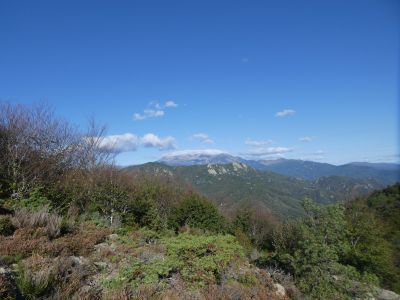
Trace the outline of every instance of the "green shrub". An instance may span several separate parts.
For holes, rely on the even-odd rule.
[[[37,187],[30,193],[28,198],[22,200],[21,202],[22,206],[27,208],[31,210],[38,210],[43,207],[51,207],[51,202],[45,195],[44,189],[41,187]]]
[[[238,281],[242,284],[249,287],[252,286],[256,285],[258,282],[257,278],[254,274],[247,273],[239,275]]]
[[[179,273],[184,281],[191,287],[203,287],[209,284],[213,284],[218,283],[220,276],[229,265],[236,263],[244,256],[242,247],[237,242],[233,236],[227,235],[198,236],[187,234],[181,234],[177,236],[160,238],[159,243],[165,246],[165,254],[161,254],[147,261],[143,261],[139,259],[135,259],[122,269],[118,277],[105,281],[104,285],[111,288],[117,288],[129,284],[136,287],[142,284],[153,284],[158,283],[163,284],[174,273]]]
[[[234,233],[236,238],[239,243],[243,248],[246,255],[246,256],[250,256],[254,248],[253,249],[253,245],[250,239],[242,230],[238,229],[236,229]]]
[[[183,226],[187,226],[201,229],[206,230],[217,233],[225,232],[225,220],[220,214],[215,206],[210,201],[195,194],[192,194],[179,203],[172,212],[169,219],[169,223],[170,227],[176,230]]]
[[[324,299],[349,299],[355,296],[362,297],[367,291],[367,286],[359,283],[357,288],[355,282],[363,282],[368,284],[377,283],[375,275],[356,265],[349,265],[350,258],[354,258],[354,250],[351,243],[353,235],[345,214],[345,207],[341,204],[324,206],[318,205],[307,199],[302,203],[307,215],[303,218],[294,223],[288,223],[274,233],[275,254],[261,263],[267,265],[274,265],[294,275],[297,287],[305,294],[311,298]],[[368,248],[364,248],[364,255],[368,257],[373,253]]]
[[[166,247],[167,257],[179,263],[176,267],[178,268],[183,279],[187,282],[196,285],[203,286],[207,283],[215,283],[220,275],[229,264],[244,256],[242,247],[239,245],[234,237],[229,235],[205,236],[195,236],[187,234],[181,234],[175,237],[164,239]]]

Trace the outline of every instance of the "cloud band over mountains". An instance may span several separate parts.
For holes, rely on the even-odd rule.
[[[176,149],[176,141],[174,137],[170,136],[165,137],[161,138],[156,135],[152,133],[145,134],[141,137],[131,133],[126,133],[119,135],[110,135],[103,138],[100,143],[100,146],[109,150],[116,153],[129,152],[136,151],[139,147],[152,148],[156,148],[160,150],[167,150]]]

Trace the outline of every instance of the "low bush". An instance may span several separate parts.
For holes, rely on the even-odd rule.
[[[187,234],[179,234],[178,236],[170,237],[162,237],[159,242],[165,246],[165,254],[161,252],[150,259],[142,260],[138,258],[133,259],[125,268],[123,268],[118,276],[110,280],[106,280],[104,284],[109,287],[115,288],[124,286],[128,284],[133,287],[137,287],[143,284],[166,284],[169,278],[175,273],[179,273],[186,285],[193,287],[203,287],[209,284],[214,284],[218,283],[222,273],[229,264],[238,263],[244,256],[242,247],[237,242],[233,236],[227,235],[198,236]]]
[[[17,282],[20,289],[24,296],[29,299],[37,299],[45,295],[52,287],[54,283],[55,272],[54,267],[52,264],[52,260],[43,257],[39,255],[34,255],[29,258],[23,261],[19,264],[18,271],[18,275]]]
[[[258,281],[256,276],[254,274],[250,273],[244,273],[246,274],[239,275],[238,281],[242,284],[246,286],[252,286],[256,285]]]
[[[98,227],[93,224],[87,223],[83,223],[73,232],[65,235],[53,240],[51,244],[47,244],[47,249],[45,249],[46,253],[53,256],[66,255],[84,256],[87,255],[93,251],[95,245],[105,240],[107,235],[111,234],[110,228]]]
[[[199,286],[203,286],[207,284],[218,282],[220,275],[230,263],[239,262],[244,256],[243,249],[233,236],[227,235],[195,236],[187,234],[181,234],[175,237],[169,238],[163,240],[166,246],[167,256],[174,261],[178,262],[177,266],[184,281]]]
[[[16,230],[13,235],[14,236],[4,237],[0,236],[0,256],[4,257],[8,257],[9,261],[18,260],[22,258],[30,256],[34,252],[38,253],[42,253],[48,244],[49,240],[45,233],[43,228],[22,228]]]
[[[84,223],[79,226],[72,232],[49,241],[48,233],[44,227],[34,228],[30,227],[17,229],[12,237],[6,237],[0,236],[0,257],[8,257],[8,260],[12,261],[30,256],[33,253],[44,255],[48,255],[54,257],[62,255],[66,256],[77,255],[75,256],[87,255],[93,251],[95,245],[105,240],[106,236],[110,234],[111,230],[107,228],[98,227],[89,223]],[[13,260],[12,257],[16,258]]]
[[[49,207],[51,206],[51,202],[45,195],[44,188],[40,187],[36,187],[29,195],[29,197],[21,200],[18,204],[21,205],[26,208],[32,210],[38,210],[42,208],[43,207]]]
[[[218,211],[214,204],[213,204],[208,200],[196,194],[191,194],[178,204],[172,211],[169,220],[169,226],[173,229],[177,230],[183,226],[187,226],[201,229],[215,233],[223,233],[226,229],[226,223],[224,218]]]
[[[18,286],[26,299],[99,299],[98,293],[99,289],[91,289],[84,288],[86,284],[86,280],[89,275],[93,275],[93,271],[90,266],[81,262],[79,258],[75,257],[58,257],[54,259],[35,254],[30,257],[20,262],[18,268],[18,275],[17,280]]]

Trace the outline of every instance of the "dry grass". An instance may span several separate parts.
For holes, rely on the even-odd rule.
[[[106,236],[110,234],[111,230],[107,228],[96,227],[95,225],[89,224],[81,224],[75,231],[69,234],[50,240],[46,228],[35,228],[29,227],[18,229],[15,231],[13,236],[6,237],[0,236],[0,256],[14,256],[18,255],[24,257],[30,256],[33,253],[55,257],[60,256],[83,256],[87,255],[93,251],[95,245],[105,240]]]
[[[157,284],[147,285],[140,285],[137,289],[133,290],[126,286],[118,289],[113,289],[105,292],[102,299],[109,300],[126,300],[130,299],[141,300],[251,300],[285,300],[290,298],[277,296],[273,287],[260,285],[260,284],[249,287],[245,287],[237,282],[233,284],[215,285],[211,285],[199,290],[193,290],[185,288],[175,288],[177,287],[167,288]]]
[[[16,210],[12,220],[13,225],[18,228],[35,228],[44,227],[47,235],[50,239],[57,237],[60,233],[62,222],[62,218],[56,214],[49,211],[49,207],[46,206],[36,211],[31,211],[25,208],[23,208]]]
[[[224,300],[228,299],[247,300],[269,300],[267,299],[276,300],[282,300],[282,298],[276,295],[274,291],[267,287],[259,285],[252,287],[244,287],[240,285],[236,284],[234,285],[225,285],[221,286],[215,285],[211,285],[205,288],[201,292],[202,296],[199,298],[202,300]]]

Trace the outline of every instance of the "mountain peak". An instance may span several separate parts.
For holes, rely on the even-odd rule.
[[[162,157],[158,162],[159,162],[172,166],[203,165],[208,164],[225,164],[235,162],[241,162],[240,158],[231,155],[223,151],[216,149],[202,149],[198,150],[190,150],[176,151],[168,154]]]

